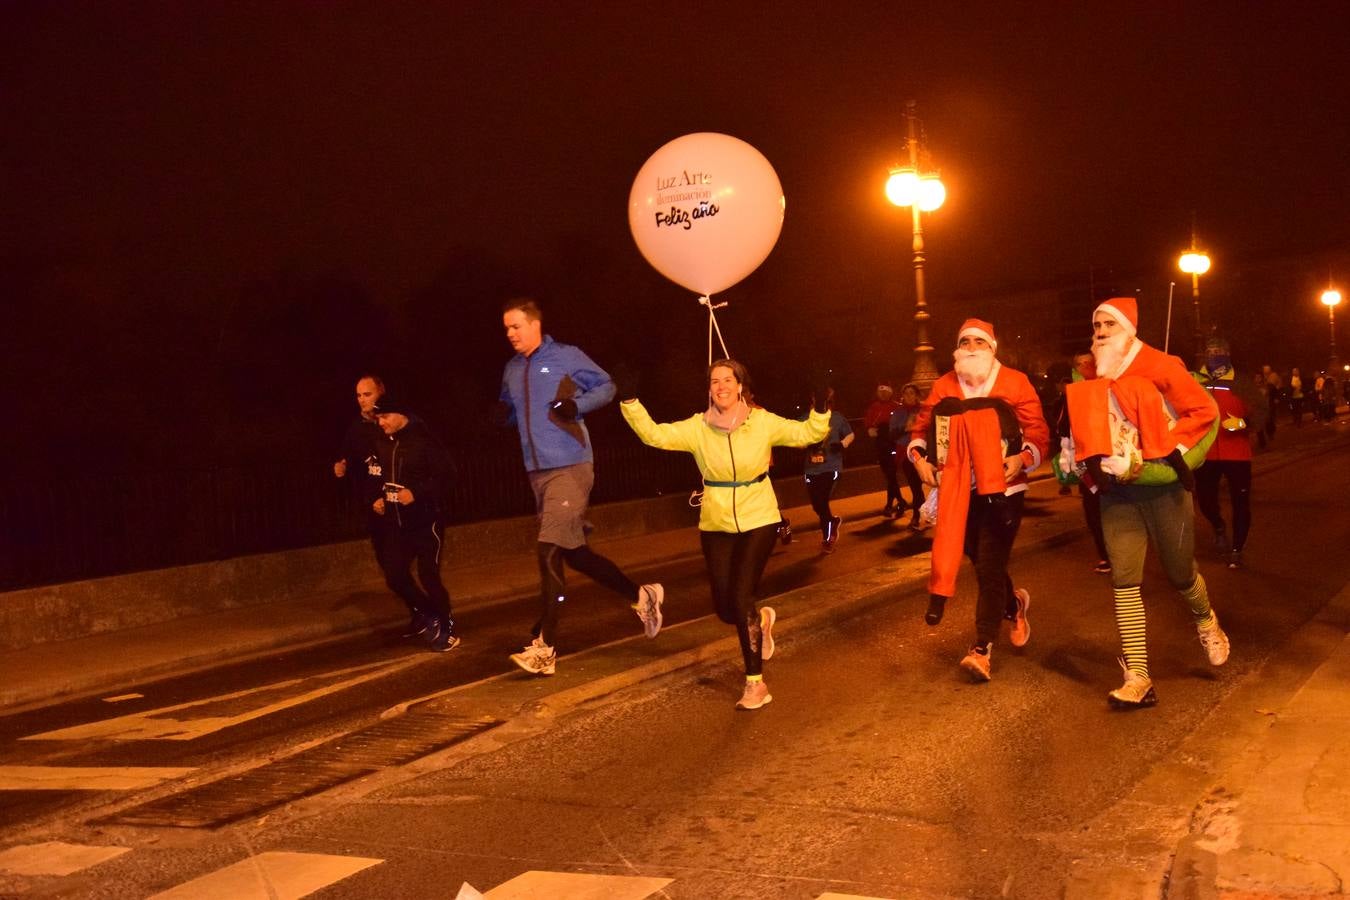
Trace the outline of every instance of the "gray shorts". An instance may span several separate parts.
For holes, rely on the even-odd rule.
[[[538,541],[557,545],[564,549],[571,549],[585,545],[590,525],[586,520],[590,492],[594,481],[593,463],[586,462],[577,464],[527,473],[535,496],[539,529]]]

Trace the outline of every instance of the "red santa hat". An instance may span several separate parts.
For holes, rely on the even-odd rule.
[[[1137,300],[1132,297],[1116,297],[1104,301],[1098,305],[1094,311],[1094,319],[1097,312],[1101,312],[1110,316],[1125,330],[1132,336],[1137,334],[1138,318],[1138,308]]]
[[[996,350],[997,345],[992,324],[985,321],[969,317],[962,325],[958,335],[958,342],[967,335],[973,335],[984,339],[990,344],[991,348]]]

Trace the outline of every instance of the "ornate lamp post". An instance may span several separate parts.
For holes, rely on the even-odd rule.
[[[924,268],[925,255],[921,213],[935,211],[945,202],[946,190],[936,171],[921,169],[921,144],[918,133],[918,120],[915,114],[916,101],[908,101],[906,108],[908,165],[892,169],[885,188],[887,199],[896,206],[910,208],[912,213],[913,248],[916,294],[916,339],[914,372],[911,379],[925,395],[938,376],[933,356],[933,348],[928,338],[927,327],[930,316],[926,302]],[[926,148],[922,148],[922,156],[926,162]]]
[[[1210,258],[1204,251],[1197,249],[1193,230],[1191,248],[1179,258],[1179,267],[1182,272],[1190,275],[1192,282],[1193,315],[1194,331],[1195,355],[1197,369],[1204,364],[1204,341],[1199,302],[1199,276],[1208,272],[1211,266]]]
[[[1333,371],[1338,368],[1339,362],[1335,344],[1334,309],[1343,300],[1340,292],[1333,288],[1329,288],[1321,294],[1321,302],[1327,307],[1329,316],[1330,346],[1330,353],[1328,367],[1328,371]]]

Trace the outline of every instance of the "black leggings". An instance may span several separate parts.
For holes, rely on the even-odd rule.
[[[830,500],[838,475],[837,471],[805,474],[805,478],[811,505],[818,518],[822,532],[826,531],[827,523],[833,516],[830,506]]]
[[[762,671],[762,639],[759,614],[755,603],[759,582],[777,537],[777,523],[739,533],[700,531],[701,542],[707,568],[715,611],[721,621],[736,627],[747,675],[760,675]]]
[[[916,512],[920,509],[924,501],[923,484],[917,469],[902,447],[898,452],[898,465],[905,478],[911,493],[910,508]]]
[[[876,440],[879,467],[883,475],[886,486],[886,506],[894,505],[899,506],[902,502],[897,476],[896,447],[894,442],[879,434]]]
[[[1197,501],[1203,515],[1217,531],[1222,531],[1224,527],[1219,497],[1219,486],[1221,477],[1227,477],[1233,522],[1232,549],[1242,551],[1252,522],[1250,499],[1252,473],[1250,460],[1208,460],[1195,471]]]
[[[566,586],[564,562],[633,603],[637,601],[638,585],[622,573],[612,561],[595,553],[585,544],[576,548],[566,549],[550,543],[538,542],[537,547],[537,558],[541,577],[540,616],[531,633],[550,647],[555,646],[556,631],[561,605],[565,598]]]

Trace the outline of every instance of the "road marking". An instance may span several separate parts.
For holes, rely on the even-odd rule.
[[[193,740],[212,733],[291,708],[422,663],[436,656],[432,654],[418,654],[413,656],[348,668],[300,679],[293,679],[209,698],[23,737],[21,740],[74,741],[93,740]],[[289,692],[309,683],[355,674],[362,674],[293,695]],[[236,701],[256,695],[260,705],[240,711]],[[211,715],[208,706],[221,705],[229,715]],[[170,716],[185,710],[197,710],[200,715]]]
[[[629,876],[529,871],[483,894],[484,900],[536,900],[540,898],[566,898],[570,900],[642,900],[672,883],[672,879]]]
[[[0,853],[0,871],[15,875],[32,876],[63,876],[88,868],[126,853],[132,848],[126,847],[80,845],[56,841],[11,847]]]
[[[152,896],[151,900],[270,900],[292,900],[303,897],[384,861],[379,859],[290,852],[264,852]]]
[[[818,896],[817,900],[890,900],[890,898],[865,897],[858,895],[850,895],[830,892]]]
[[[30,790],[130,790],[150,787],[165,781],[181,777],[193,771],[193,767],[182,768],[164,767],[73,767],[0,765],[0,791]]]
[[[143,698],[145,696],[140,693],[129,693],[110,697],[103,698],[103,702],[108,703],[116,703],[130,700]]]

